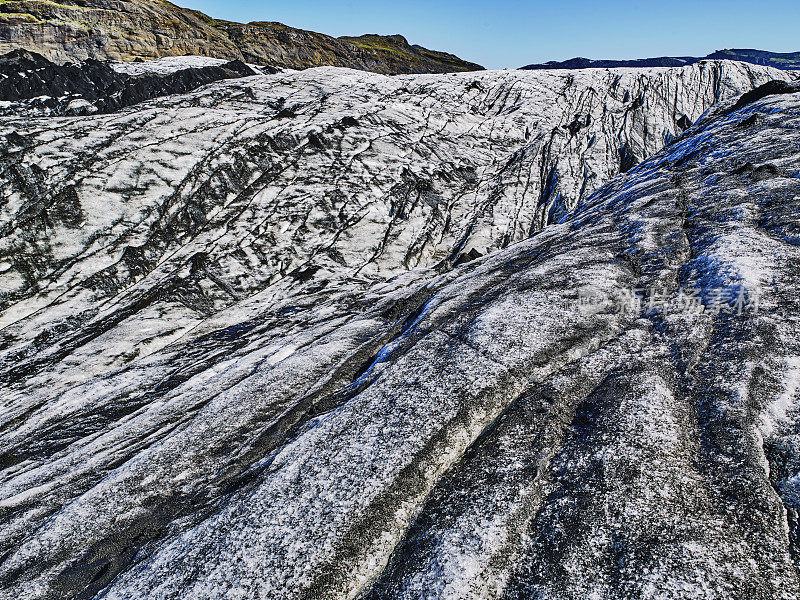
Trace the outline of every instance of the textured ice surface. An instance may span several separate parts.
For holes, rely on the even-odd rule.
[[[320,69],[217,83],[185,96],[158,100],[108,116],[3,121],[2,188],[0,397],[0,580],[3,598],[797,598],[799,593],[796,563],[800,470],[797,433],[797,214],[800,186],[800,94],[771,96],[731,113],[725,102],[664,150],[612,181],[625,157],[656,153],[667,134],[680,134],[677,114],[693,120],[714,103],[783,73],[732,63],[707,63],[679,69],[475,73],[443,76],[388,77],[338,69]],[[674,298],[680,288],[723,289],[761,297],[759,311],[690,314],[579,309],[579,291],[606,297],[655,286]]]
[[[116,72],[132,75],[139,75],[149,73],[159,74],[162,75],[172,73],[183,69],[222,65],[228,62],[227,60],[203,56],[178,56],[176,57],[165,57],[137,62],[115,62],[110,65]],[[257,70],[259,66],[253,65],[248,65]]]
[[[181,56],[177,57],[166,57],[138,62],[116,62],[111,65],[116,72],[132,75],[139,75],[145,73],[150,73],[165,74],[174,72],[182,69],[221,65],[226,63],[226,60],[209,57],[199,56]]]

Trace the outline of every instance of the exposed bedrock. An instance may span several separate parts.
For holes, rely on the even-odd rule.
[[[324,66],[344,67],[388,74],[407,73],[440,73],[482,70],[481,66],[446,52],[431,50],[409,42],[401,35],[366,35],[336,38],[325,34],[295,28],[276,22],[240,23],[215,19],[196,10],[183,8],[165,0],[4,0],[0,5],[0,53],[18,50],[34,51],[58,63],[72,63],[89,59],[127,62],[168,57],[199,56],[296,69]]]

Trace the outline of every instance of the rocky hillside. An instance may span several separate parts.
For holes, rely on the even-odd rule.
[[[525,70],[558,69],[611,68],[630,67],[641,68],[686,66],[705,60],[731,60],[786,70],[800,70],[800,52],[786,53],[778,53],[766,51],[749,49],[727,49],[716,51],[705,57],[665,57],[624,60],[595,60],[584,58],[575,58],[564,61],[550,61],[546,63],[528,65],[521,68]]]
[[[21,49],[36,52],[55,62],[82,61],[88,59],[122,61],[144,60],[171,56],[196,55],[295,69],[331,65],[389,74],[400,73],[433,73],[480,70],[482,67],[449,54],[411,45],[401,36],[365,36],[353,38],[336,38],[271,22],[237,23],[217,20],[196,11],[181,8],[164,0],[1,0],[0,5],[0,53]]]
[[[0,117],[0,587],[8,598],[550,598],[794,598],[798,596],[798,320],[797,279],[800,188],[800,95],[790,73],[725,61],[668,69],[565,72],[489,72],[395,77],[331,68],[229,79],[102,115]]]

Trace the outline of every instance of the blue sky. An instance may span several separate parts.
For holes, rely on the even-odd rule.
[[[433,49],[449,51],[490,68],[517,67],[525,64],[583,56],[591,58],[636,58],[666,55],[703,55],[721,48],[756,48],[781,52],[800,50],[800,0],[680,0],[656,2],[633,0],[560,0],[525,2],[516,0],[458,1],[312,0],[265,2],[254,0],[172,0],[181,5],[200,10],[215,17],[239,21],[267,20],[337,36],[370,33],[388,34],[401,33],[410,41]]]

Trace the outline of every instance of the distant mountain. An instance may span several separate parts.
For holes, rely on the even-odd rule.
[[[777,53],[766,51],[750,49],[732,49],[730,50],[721,50],[708,55],[707,59],[726,59],[735,60],[787,70],[800,70],[800,52],[784,53]]]
[[[564,61],[550,61],[546,63],[528,65],[520,68],[526,70],[557,69],[609,68],[626,67],[670,67],[690,65],[705,60],[726,59],[767,66],[784,70],[800,70],[800,52],[788,53],[779,53],[750,49],[727,49],[717,51],[705,57],[663,57],[627,60],[593,60],[585,58],[575,58]]]
[[[164,0],[71,0],[67,1],[3,0],[0,4],[0,54],[20,49],[36,52],[53,61],[64,63],[90,59],[124,61],[144,60],[173,56],[196,55],[297,69],[321,66],[340,66],[382,73],[434,73],[481,70],[480,65],[462,60],[454,55],[412,45],[401,35],[387,36],[371,35],[337,38],[272,22],[239,23],[214,19],[198,11],[182,8]]]

